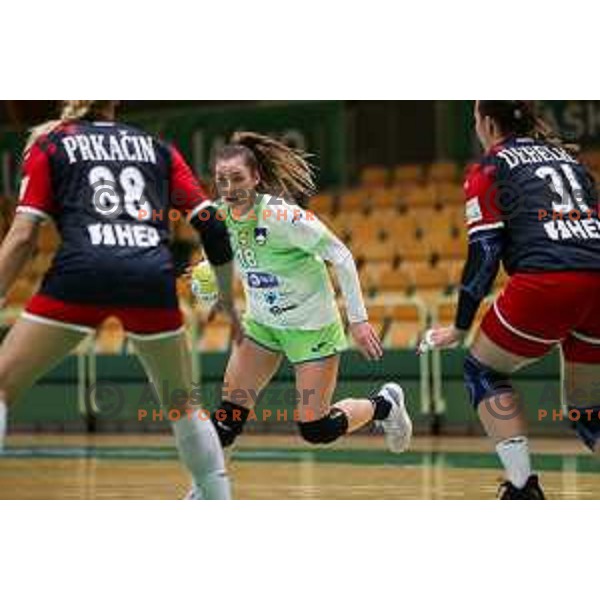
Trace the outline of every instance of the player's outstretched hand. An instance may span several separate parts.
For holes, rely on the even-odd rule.
[[[369,322],[363,322],[350,324],[350,332],[358,348],[365,358],[372,360],[379,360],[383,355],[383,349],[379,337]]]
[[[417,352],[419,354],[435,349],[443,349],[454,348],[461,344],[464,339],[466,332],[457,329],[453,326],[447,327],[438,327],[427,330],[424,335],[418,347]]]

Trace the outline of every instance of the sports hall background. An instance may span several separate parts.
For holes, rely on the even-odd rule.
[[[472,433],[480,431],[464,394],[461,373],[463,351],[416,357],[415,348],[419,333],[431,322],[449,322],[453,317],[457,285],[466,251],[463,215],[462,175],[466,162],[480,153],[472,127],[472,102],[447,101],[201,102],[123,101],[120,117],[175,142],[200,176],[206,179],[212,151],[236,129],[250,129],[275,135],[314,154],[320,191],[310,206],[350,246],[358,263],[371,319],[379,331],[387,351],[381,364],[366,363],[352,350],[344,355],[337,397],[360,395],[386,379],[397,379],[407,388],[410,407],[418,432],[435,434]],[[94,339],[90,339],[26,395],[10,415],[14,430],[41,432],[127,431],[166,431],[166,422],[137,419],[138,408],[158,408],[135,357],[131,356],[119,322],[108,319]],[[28,127],[55,115],[55,101],[5,101],[0,104],[0,239],[10,224],[18,188],[20,155]],[[195,378],[201,377],[204,397],[209,408],[215,405],[227,356],[229,328],[221,319],[207,325],[205,309],[192,306],[189,290],[182,279],[180,293],[194,350]],[[560,408],[559,361],[556,353],[517,377],[517,386],[524,393],[533,432],[553,435],[567,434],[569,427],[552,416]],[[546,117],[569,139],[582,143],[586,162],[600,175],[600,101],[555,101],[541,103]],[[38,284],[59,242],[52,224],[44,227],[37,252],[16,285],[10,290],[7,307],[1,314],[0,325],[3,335]],[[272,411],[249,428],[263,432],[282,432],[293,428],[277,411],[292,410],[292,371],[285,365],[262,399],[259,408]],[[180,221],[173,223],[173,251],[179,265],[201,256],[194,231]],[[547,410],[548,417],[539,419],[539,409]],[[506,277],[499,275],[496,292]]]

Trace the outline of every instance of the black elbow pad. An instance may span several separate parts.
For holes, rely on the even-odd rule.
[[[209,204],[190,219],[191,224],[199,234],[206,256],[211,264],[217,266],[225,264],[231,261],[233,257],[233,253],[230,244],[228,231],[224,221],[217,216],[217,207],[213,204]]]

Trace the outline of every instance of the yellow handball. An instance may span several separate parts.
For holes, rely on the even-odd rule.
[[[191,290],[195,297],[205,304],[211,304],[217,301],[218,297],[218,286],[216,277],[213,269],[208,261],[202,261],[192,268],[191,275]]]

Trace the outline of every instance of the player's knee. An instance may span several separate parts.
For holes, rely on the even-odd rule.
[[[504,393],[512,393],[514,390],[508,375],[499,372],[485,365],[478,360],[469,352],[466,357],[464,363],[464,380],[472,406],[476,409],[482,401],[499,394]]]
[[[250,411],[244,407],[225,401],[221,405],[212,415],[212,421],[220,440],[222,447],[225,448],[232,445],[236,439],[242,432],[249,415]]]
[[[576,434],[585,445],[593,452],[599,450],[598,440],[600,440],[600,406],[584,408],[573,406],[569,406],[569,412],[576,411],[580,417],[576,420],[570,420],[571,426],[574,430]]]
[[[300,433],[303,439],[309,443],[314,444],[326,444],[331,443],[346,433],[348,429],[348,420],[345,414],[340,410],[334,409],[325,417],[315,421],[298,423]]]

